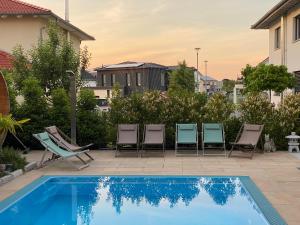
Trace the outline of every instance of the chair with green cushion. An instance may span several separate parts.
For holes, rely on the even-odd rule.
[[[183,153],[179,153],[179,148],[184,145],[185,147],[189,145],[194,148],[195,148],[197,156],[198,154],[198,133],[197,124],[176,124],[176,129],[175,148],[175,152],[176,156],[180,154],[185,154]]]
[[[225,151],[220,155],[222,155],[226,156],[225,137],[224,129],[223,124],[219,123],[203,123],[202,126],[202,143],[203,155],[219,155],[221,154],[209,153],[205,153],[205,150],[208,149],[222,149]]]
[[[75,157],[79,159],[84,165],[79,167],[77,167],[70,161],[66,161],[69,163],[73,166],[74,166],[79,170],[89,166],[90,165],[79,156],[82,154],[84,154],[90,150],[86,150],[77,152],[73,152],[67,151],[61,148],[52,141],[49,136],[47,132],[42,132],[44,133],[33,134],[34,137],[45,147],[45,151],[40,162],[40,166],[44,166],[47,162],[51,162],[56,160],[60,160],[67,159],[73,157]],[[47,151],[51,152],[53,154],[52,155],[51,159],[46,162],[47,161],[44,161]]]

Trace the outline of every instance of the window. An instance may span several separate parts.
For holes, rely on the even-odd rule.
[[[130,74],[126,74],[126,86],[131,86],[131,83]]]
[[[137,73],[136,76],[136,84],[137,86],[141,86],[141,73]]]
[[[116,79],[115,74],[111,74],[111,86],[114,86],[116,81]]]
[[[162,72],[161,75],[161,86],[165,86],[165,73]]]
[[[295,41],[300,40],[300,16],[299,14],[296,18],[295,16],[294,23],[294,39]]]
[[[281,34],[281,27],[279,27],[275,29],[275,47],[274,45],[275,49],[279,49],[280,48]]]
[[[104,74],[102,74],[102,81],[101,79],[102,86],[106,86],[106,75]]]

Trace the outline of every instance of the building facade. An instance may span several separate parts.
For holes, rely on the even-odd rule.
[[[127,96],[131,94],[131,93],[142,92],[153,90],[166,91],[168,86],[168,76],[167,74],[168,68],[159,64],[142,62],[124,62],[122,63],[109,65],[96,68],[97,74],[97,86],[98,87],[94,88],[103,93],[98,98],[110,98],[112,89],[114,85],[118,84],[120,86],[121,92],[123,96]]]
[[[25,50],[29,50],[41,40],[46,39],[46,29],[50,20],[55,21],[63,34],[71,41],[75,50],[79,51],[81,42],[88,40],[95,40],[94,38],[67,21],[54,14],[51,10],[42,8],[25,2],[12,0],[0,0],[0,29],[1,33],[0,38],[0,51],[11,54],[13,49],[17,45],[21,45]]]
[[[285,91],[285,94],[293,91],[300,92],[300,0],[282,0],[262,17],[261,19],[252,26],[252,29],[269,29],[269,59],[267,63],[277,65],[284,65],[288,67],[289,72],[294,73],[297,79],[297,84],[295,90],[289,90]],[[280,103],[281,98],[280,94],[272,92],[271,101],[276,104]]]

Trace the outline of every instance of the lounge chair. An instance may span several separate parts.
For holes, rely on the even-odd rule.
[[[179,153],[179,151],[180,145],[191,145],[192,147],[195,146],[196,154],[197,156],[198,154],[198,133],[197,124],[176,124],[176,128],[175,147],[175,152],[176,156],[181,155],[186,153]]]
[[[144,126],[144,136],[142,144],[142,150],[144,151],[146,146],[149,145],[153,146],[154,145],[161,145],[162,147],[163,152],[163,156],[165,152],[165,125],[161,124],[149,124]]]
[[[139,154],[139,125],[137,124],[119,124],[118,127],[117,133],[116,152],[115,157],[116,155],[116,157],[120,155],[121,151],[120,147],[124,146],[123,147],[135,145],[136,147],[136,152],[138,156]]]
[[[72,144],[71,142],[71,138],[69,137],[59,129],[55,126],[51,126],[45,128],[46,131],[49,135],[53,141],[61,147],[71,152],[76,152],[81,151],[87,149],[93,145],[94,144],[90,144],[83,146],[79,146],[76,144]],[[85,151],[85,155],[90,158],[88,159],[94,160],[92,156],[86,152]]]
[[[81,155],[89,151],[90,150],[86,150],[78,152],[73,152],[67,151],[63,149],[54,143],[49,136],[47,132],[42,132],[44,133],[34,134],[32,135],[38,140],[39,140],[41,144],[45,147],[45,151],[40,162],[40,166],[44,166],[46,163],[44,160],[45,157],[47,152],[48,151],[52,153],[52,157],[49,161],[61,160],[68,159],[72,157],[76,157],[85,165],[78,167],[71,162],[72,161],[65,160],[73,166],[80,170],[89,166],[90,165],[79,156]]]
[[[212,153],[205,153],[205,150],[208,149],[222,149],[224,150],[224,154],[223,152],[222,155],[226,156],[225,137],[224,129],[223,124],[217,123],[203,123],[202,126],[202,143],[203,155],[219,155],[221,154]]]
[[[244,124],[241,128],[234,143],[229,143],[233,146],[232,147],[229,153],[228,157],[231,157],[233,152],[236,147],[239,148],[236,150],[242,150],[240,151],[251,153],[248,157],[252,159],[255,152],[257,148],[258,143],[261,139],[261,135],[264,127],[264,125],[246,124]],[[234,156],[243,156],[239,154]],[[242,157],[246,157],[248,156],[244,156]]]

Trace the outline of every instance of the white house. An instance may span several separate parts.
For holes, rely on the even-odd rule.
[[[282,65],[286,65],[290,73],[294,73],[297,78],[297,85],[294,91],[300,92],[300,0],[282,0],[269,11],[259,20],[253,25],[252,24],[252,29],[269,29],[269,64]],[[276,104],[280,103],[281,98],[278,93],[272,93],[271,101]],[[285,93],[291,92],[291,90],[287,90]]]
[[[63,34],[71,41],[75,50],[79,52],[81,41],[94,40],[96,39],[69,22],[67,16],[64,20],[48,9],[33,5],[23,1],[9,0],[0,0],[0,68],[11,68],[11,63],[9,63],[11,52],[16,45],[21,45],[27,51],[37,44],[39,40],[43,40],[46,36],[46,28],[50,20],[55,21]]]

